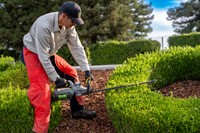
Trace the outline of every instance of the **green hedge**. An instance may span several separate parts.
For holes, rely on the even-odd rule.
[[[128,58],[133,57],[137,54],[148,52],[155,51],[158,49],[160,49],[160,44],[158,41],[146,40],[139,40],[137,41],[132,41],[128,42],[120,41],[122,42],[114,41],[107,41],[109,42],[95,44],[91,46],[85,48],[86,53],[89,63],[93,65],[117,64],[121,64],[125,60]],[[58,52],[57,54],[64,58],[68,63],[74,66],[78,65],[72,56],[67,46],[63,46]]]
[[[67,46],[65,45],[60,49],[59,50],[57,54],[66,60],[69,64],[73,66],[77,66],[78,65],[73,57],[70,52]],[[86,55],[88,59],[89,63],[91,59],[90,58],[90,52],[88,47],[84,47],[85,49]]]
[[[160,49],[160,45],[159,42],[155,41],[145,40],[136,40],[138,41],[122,42],[115,41],[111,41],[104,43],[100,43],[95,45],[91,47],[90,46],[91,60],[92,65],[111,64],[121,64],[128,58],[134,57],[137,54],[148,52],[157,51],[155,50]]]
[[[0,61],[0,89],[3,88],[9,87],[9,85],[13,85],[11,86],[15,87],[19,86],[21,88],[27,87],[29,83],[27,76],[27,74],[25,66],[20,62],[16,62],[14,58],[12,57],[7,57],[1,56]]]
[[[197,32],[197,33],[184,34],[180,35],[175,35],[168,38],[168,42],[170,47],[175,46],[187,46],[185,45],[190,46],[195,47],[195,46],[200,44],[200,33]]]
[[[29,81],[28,81],[26,69],[22,62],[15,62],[14,58],[10,57],[3,57],[3,55],[0,59],[0,112],[0,133],[9,132],[14,132],[19,133],[24,132],[26,133],[31,132],[33,124],[33,110],[28,100],[27,95],[27,90],[22,88],[29,86]],[[60,110],[61,112],[60,102],[58,102],[53,104],[52,109],[51,122],[49,131],[53,131],[54,128],[58,126],[61,118]]]
[[[0,72],[3,72],[4,71],[11,66],[12,66],[16,63],[15,62],[14,58],[10,57],[5,57],[2,55],[1,54],[0,63]]]
[[[10,65],[6,67],[6,70],[2,71],[0,71],[0,89],[3,88],[9,87],[9,85],[12,85],[14,87],[20,86],[18,87],[23,88],[28,87],[29,83],[26,70],[25,66],[20,62],[12,62],[12,65],[9,64],[9,61],[4,61],[6,62],[8,62],[4,64],[8,64]],[[1,58],[0,58],[1,61],[3,59]],[[1,64],[0,66],[1,68]]]
[[[157,83],[150,85],[140,85],[133,87],[129,87],[119,90],[106,93],[106,103],[108,111],[111,116],[113,124],[117,132],[122,133],[191,133],[195,133],[200,132],[200,114],[200,99],[196,98],[180,99],[172,97],[165,97],[156,89],[158,89],[167,85],[174,82],[187,79],[191,79],[193,80],[200,79],[200,47],[193,48],[189,47],[183,48],[179,47],[164,51],[160,51],[154,52],[150,54],[139,55],[134,58],[129,59],[116,69],[113,73],[109,80],[107,87],[109,87],[150,80],[157,79]]]
[[[30,104],[28,100],[27,93],[26,89],[14,88],[11,86],[8,88],[4,89],[0,89],[0,133],[31,133],[32,131],[34,114],[33,116],[33,109]],[[53,103],[52,108],[51,115],[51,119],[49,132],[51,132],[58,126],[61,119],[61,109],[60,102],[55,102],[57,103]]]

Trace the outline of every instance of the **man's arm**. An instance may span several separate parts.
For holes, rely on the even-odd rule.
[[[84,71],[90,70],[87,57],[86,58],[86,54],[84,48],[81,43],[78,35],[75,29],[75,27],[72,27],[74,28],[70,31],[68,40],[67,44],[70,51],[72,55],[80,67],[81,70]]]
[[[50,31],[47,30],[42,27],[39,28],[37,28],[36,33],[35,40],[36,46],[38,57],[44,69],[48,76],[52,81],[56,81],[57,77],[59,77],[59,76],[55,70],[55,69],[52,64],[50,60],[49,54],[51,41],[51,35]]]

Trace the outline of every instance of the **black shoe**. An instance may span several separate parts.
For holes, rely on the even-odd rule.
[[[92,111],[88,110],[85,108],[82,109],[73,113],[72,114],[72,118],[77,119],[82,119],[80,118],[85,119],[94,119],[92,118],[96,117],[96,111]]]

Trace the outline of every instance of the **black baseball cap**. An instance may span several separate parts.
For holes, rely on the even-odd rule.
[[[73,20],[76,25],[80,25],[84,24],[84,22],[81,18],[81,9],[80,7],[77,3],[69,1],[68,2],[64,2],[61,7],[60,10],[60,12],[66,13],[69,18]]]

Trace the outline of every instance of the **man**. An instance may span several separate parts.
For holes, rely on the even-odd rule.
[[[49,123],[50,119],[50,110],[51,98],[50,83],[54,82],[57,88],[66,86],[66,79],[75,82],[79,80],[77,75],[77,71],[62,58],[55,53],[66,43],[74,58],[79,65],[81,70],[85,72],[85,78],[92,78],[89,67],[87,58],[83,47],[80,41],[77,33],[74,26],[85,24],[81,18],[81,9],[79,5],[73,2],[64,2],[60,9],[60,12],[55,12],[46,14],[40,17],[35,21],[30,30],[24,37],[23,40],[24,45],[23,52],[24,59],[27,71],[30,84],[28,92],[28,97],[31,104],[34,108],[34,121],[33,132],[42,133],[48,132]],[[73,118],[79,118],[90,119],[96,116],[96,111],[90,111],[83,107],[84,102],[84,98],[81,96],[73,96],[70,100],[70,106]]]

